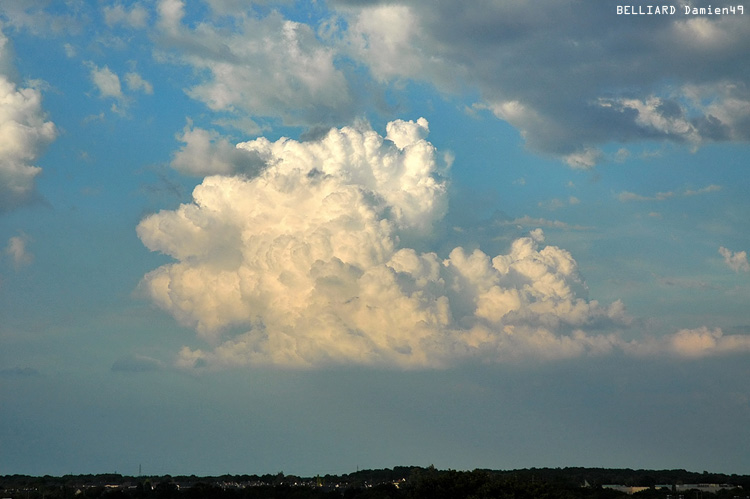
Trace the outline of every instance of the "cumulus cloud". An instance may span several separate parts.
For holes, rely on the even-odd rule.
[[[736,272],[750,272],[750,265],[746,251],[734,252],[722,246],[718,251],[720,255],[724,258],[724,263],[731,269]]]
[[[260,138],[237,146],[260,155],[268,166],[257,177],[209,176],[194,190],[192,203],[146,217],[138,226],[138,235],[148,248],[170,255],[177,261],[148,273],[140,285],[144,293],[183,324],[194,327],[207,348],[181,350],[178,364],[184,367],[271,364],[301,367],[334,363],[418,367],[447,365],[468,357],[492,361],[530,357],[557,358],[610,351],[619,344],[615,334],[593,333],[629,322],[621,302],[605,305],[588,299],[586,286],[570,253],[560,248],[543,245],[544,233],[539,229],[513,243],[508,253],[492,257],[479,250],[454,249],[444,260],[434,253],[421,253],[400,243],[405,237],[429,233],[430,227],[445,214],[447,198],[444,166],[434,146],[426,140],[428,125],[425,119],[389,122],[385,138],[365,127],[334,129],[318,141],[300,142],[283,138],[275,142]]]
[[[532,3],[483,1],[464,4],[418,0],[359,2],[340,0],[334,4],[348,21],[348,30],[344,36],[350,54],[367,66],[375,78],[389,82],[407,78],[429,81],[444,90],[455,91],[468,87],[478,89],[482,98],[475,108],[488,110],[519,129],[530,149],[559,157],[575,168],[589,168],[606,158],[599,148],[604,143],[646,140],[673,141],[694,148],[711,141],[750,140],[750,65],[746,48],[750,42],[750,27],[741,16],[655,16],[624,23],[612,4],[588,3],[584,12],[553,0]],[[693,6],[706,6],[709,2],[700,1]]]
[[[738,354],[750,352],[750,335],[744,334],[724,334],[720,328],[709,328],[705,326],[693,329],[683,329],[659,339],[653,338],[638,343],[634,341],[623,348],[630,353],[641,356],[665,355],[691,359],[730,354]]]
[[[13,71],[10,58],[7,38],[0,31],[0,70],[5,72],[0,74],[0,213],[14,208],[33,199],[34,195],[35,179],[41,172],[41,168],[33,164],[45,146],[55,138],[57,133],[55,126],[51,121],[47,121],[42,106],[41,91],[32,87],[23,88],[16,85],[10,75]]]
[[[742,335],[736,335],[724,336],[720,329],[709,329],[705,327],[697,329],[684,329],[679,331],[669,339],[669,345],[674,353],[682,356],[693,357],[703,356],[714,353],[720,353],[723,351],[736,351],[740,349],[744,351],[750,351],[750,336]]]
[[[538,227],[513,242],[505,253],[491,256],[479,249],[455,248],[445,256],[415,250],[404,242],[425,237],[446,212],[448,165],[427,138],[429,127],[426,120],[389,122],[384,137],[364,125],[334,129],[320,139],[304,142],[283,138],[274,142],[261,138],[238,144],[236,148],[253,154],[266,165],[254,175],[210,175],[193,191],[193,201],[146,217],[137,227],[138,236],[149,249],[171,256],[176,261],[153,270],[143,278],[139,288],[154,303],[197,332],[201,347],[184,346],[177,356],[177,366],[190,369],[269,364],[296,368],[351,364],[407,368],[442,367],[464,362],[519,362],[530,359],[560,359],[620,352],[633,355],[671,355],[688,358],[748,351],[748,336],[723,334],[720,330],[700,328],[638,341],[624,337],[632,321],[620,300],[606,305],[591,298],[573,255],[559,247],[545,244],[545,233]]]
[[[247,113],[252,116],[280,117],[290,125],[329,123],[352,117],[352,100],[349,85],[345,76],[335,65],[336,51],[322,42],[312,28],[305,24],[288,20],[275,11],[264,17],[252,17],[252,10],[243,9],[242,14],[235,17],[235,29],[230,32],[223,26],[214,26],[208,19],[195,28],[183,23],[185,4],[178,0],[163,0],[158,3],[160,44],[166,50],[166,59],[189,65],[206,78],[186,91],[190,96],[204,103],[214,111]]]

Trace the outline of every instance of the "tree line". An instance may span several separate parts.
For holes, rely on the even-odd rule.
[[[745,499],[750,493],[750,476],[691,472],[684,470],[647,470],[588,468],[537,468],[514,470],[499,470],[479,469],[472,471],[440,470],[430,467],[396,467],[392,469],[364,470],[348,474],[305,477],[281,473],[261,475],[226,475],[210,477],[184,476],[163,476],[135,477],[116,474],[48,476],[9,475],[0,477],[0,499],[264,499],[268,498],[319,499],[463,499],[623,499],[625,493],[601,487],[610,484],[650,488],[634,495],[641,499],[681,499],[708,499],[698,492],[685,491],[678,494],[658,486],[706,483],[730,484],[736,487],[719,491],[713,497],[717,499]]]

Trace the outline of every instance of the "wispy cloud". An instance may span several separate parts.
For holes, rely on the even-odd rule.
[[[621,192],[617,195],[617,199],[622,202],[639,201],[663,201],[674,198],[687,197],[706,194],[720,191],[723,187],[713,184],[702,188],[694,190],[692,189],[687,189],[680,191],[672,191],[658,192],[649,196],[626,191]]]
[[[702,280],[677,277],[658,277],[657,280],[661,285],[686,289],[694,289],[717,290],[721,288]]]
[[[119,372],[129,372],[133,373],[138,372],[147,372],[164,370],[165,367],[162,361],[147,356],[139,355],[131,355],[119,359],[114,362],[111,368],[112,371]]]
[[[144,79],[141,75],[136,72],[129,72],[125,74],[125,79],[128,89],[132,91],[140,91],[146,94],[153,94],[153,85],[149,82]]]
[[[529,228],[534,227],[540,227],[567,230],[576,230],[580,231],[591,230],[592,227],[571,224],[558,220],[551,220],[543,218],[531,217],[527,215],[515,219],[496,222],[500,225],[509,226],[516,226]]]
[[[545,201],[540,201],[538,204],[539,207],[549,210],[555,210],[563,208],[568,206],[572,206],[580,204],[580,199],[574,196],[570,196],[569,198],[565,200],[557,198]]]

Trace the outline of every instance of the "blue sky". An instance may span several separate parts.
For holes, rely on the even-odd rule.
[[[750,27],[744,14],[686,15],[680,3],[674,15],[621,16],[607,2],[402,2],[90,1],[6,1],[0,7],[0,444],[0,474],[136,473],[140,464],[146,474],[292,473],[313,475],[410,464],[460,469],[579,466],[688,469],[747,474],[750,437],[750,263],[750,182],[747,171],[750,154]]]

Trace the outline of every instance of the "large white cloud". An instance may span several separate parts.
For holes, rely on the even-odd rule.
[[[420,253],[401,244],[402,238],[428,233],[432,224],[444,215],[446,204],[445,168],[435,148],[426,139],[429,124],[422,118],[415,122],[396,121],[388,124],[386,138],[369,129],[341,128],[314,142],[253,140],[237,146],[260,155],[268,166],[258,177],[211,176],[193,191],[194,202],[146,217],[138,226],[138,235],[146,246],[178,260],[146,274],[140,286],[152,300],[184,324],[195,328],[208,347],[194,350],[187,347],[180,353],[180,365],[243,365],[248,363],[311,366],[331,363],[411,366],[440,366],[468,357],[494,361],[529,357],[556,358],[610,350],[620,343],[613,333],[590,333],[628,322],[621,303],[603,306],[589,299],[574,258],[565,250],[544,244],[541,229],[515,242],[508,253],[492,258],[479,250],[454,249],[444,260],[433,253]]]
[[[34,195],[36,178],[41,172],[41,168],[33,164],[45,146],[55,138],[57,133],[55,126],[51,121],[47,121],[42,106],[41,92],[37,89],[30,87],[18,87],[7,73],[12,71],[7,39],[0,31],[0,69],[7,71],[0,74],[0,212],[12,209],[32,199]]]
[[[177,260],[145,275],[140,286],[145,295],[183,324],[197,329],[203,348],[183,347],[176,363],[185,368],[275,364],[290,367],[352,364],[409,367],[439,367],[466,361],[497,362],[568,358],[617,351],[630,355],[696,357],[749,351],[750,335],[724,335],[721,330],[702,327],[636,340],[626,337],[631,321],[620,301],[605,305],[588,298],[587,287],[570,252],[545,243],[541,228],[513,242],[506,253],[492,257],[478,249],[455,248],[445,257],[411,248],[404,241],[418,242],[446,212],[448,163],[427,139],[428,123],[423,119],[388,123],[385,138],[366,126],[333,129],[320,140],[304,142],[283,138],[273,142],[263,138],[238,144],[236,149],[253,155],[267,165],[256,175],[210,175],[193,191],[193,202],[148,216],[137,226],[138,235],[149,249],[167,254]],[[225,157],[225,144],[214,151]]]

